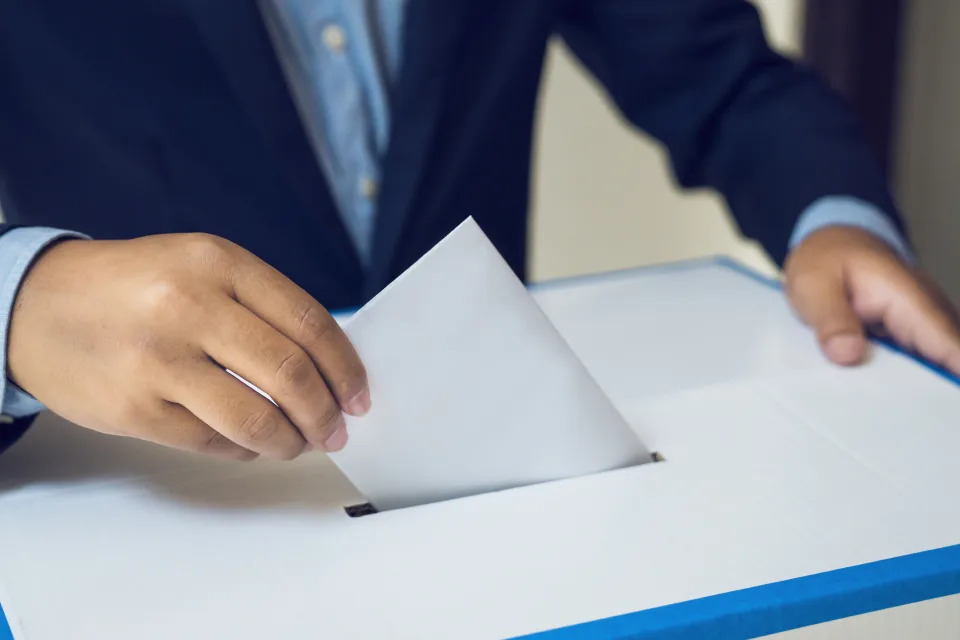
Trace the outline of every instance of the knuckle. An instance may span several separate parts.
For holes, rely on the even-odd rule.
[[[230,253],[231,243],[216,235],[205,233],[191,233],[184,236],[183,243],[183,249],[189,258],[203,264],[213,264],[223,259]]]
[[[338,423],[342,418],[342,413],[340,408],[336,403],[332,402],[322,409],[319,419],[320,426],[325,430],[332,425]]]
[[[162,316],[171,313],[178,313],[192,302],[185,282],[177,276],[165,274],[155,278],[148,286],[144,287],[141,293],[141,303],[144,311],[151,317]]]
[[[292,393],[298,393],[308,390],[315,380],[315,370],[313,362],[306,353],[299,351],[290,354],[283,358],[278,367],[276,374],[280,388]]]
[[[259,455],[238,445],[222,434],[218,432],[202,432],[198,437],[194,447],[195,451],[202,454],[232,459],[245,462],[255,460]]]
[[[194,321],[210,310],[212,302],[203,289],[203,284],[194,280],[192,274],[166,273],[157,276],[140,290],[138,298],[139,319],[143,327],[164,328],[181,326],[185,321]]]
[[[220,453],[235,447],[236,445],[221,433],[213,431],[213,433],[205,432],[200,432],[196,446],[197,451],[201,453],[212,454]]]
[[[139,394],[132,393],[128,394],[121,394],[113,406],[109,422],[111,426],[108,432],[136,438],[149,437],[152,432],[164,429],[169,421],[163,402],[153,398],[146,398]]]
[[[281,423],[275,411],[265,407],[246,415],[239,426],[239,432],[244,439],[253,443],[263,443],[272,440],[279,432],[281,427]]]
[[[333,328],[335,322],[325,310],[313,301],[302,304],[296,311],[296,331],[301,339],[308,342],[320,342]]]
[[[249,443],[249,448],[272,458],[280,460],[292,460],[301,454],[306,444],[304,440],[298,437],[285,437],[283,431],[285,427],[284,422],[278,410],[271,407],[257,410],[247,416],[240,426],[241,441]]]

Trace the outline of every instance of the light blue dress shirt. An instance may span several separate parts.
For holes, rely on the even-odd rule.
[[[363,262],[369,261],[382,159],[389,137],[390,117],[389,91],[400,67],[405,0],[257,0],[317,158],[325,174],[341,216]],[[912,259],[908,246],[888,217],[867,203],[839,194],[816,201],[800,216],[789,243],[793,247],[817,229],[833,225],[860,227],[877,235],[907,259]],[[61,238],[82,236],[66,231],[40,227],[18,228],[0,236],[0,341],[6,346],[12,305],[26,271],[42,249]],[[0,375],[0,393],[3,416],[19,417],[42,411],[43,405]],[[0,349],[0,370],[6,371],[6,348]]]
[[[390,126],[388,96],[400,64],[405,0],[258,0],[259,6],[319,163],[324,171],[342,218],[364,264],[369,262],[375,215],[376,197],[381,175],[381,160],[386,150]]]

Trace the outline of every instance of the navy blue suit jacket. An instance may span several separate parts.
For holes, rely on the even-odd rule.
[[[627,120],[664,143],[681,186],[716,188],[725,198],[744,233],[761,241],[775,259],[783,260],[789,235],[801,210],[823,195],[853,195],[895,215],[881,172],[848,113],[814,76],[768,49],[756,11],[744,0],[409,0],[402,69],[392,95],[392,135],[384,161],[371,268],[363,271],[310,147],[253,0],[7,0],[0,4],[0,189],[9,222],[75,229],[99,238],[124,238],[164,232],[204,231],[229,238],[267,260],[330,308],[358,305],[375,293],[467,216],[472,214],[519,275],[524,275],[531,135],[545,46],[550,35],[559,34],[604,87]]]

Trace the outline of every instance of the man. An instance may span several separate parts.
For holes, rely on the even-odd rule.
[[[0,427],[2,441],[10,443],[42,405],[85,427],[242,460],[262,454],[287,460],[310,448],[337,450],[348,442],[342,412],[364,415],[371,402],[362,363],[325,309],[361,304],[471,213],[517,272],[523,275],[531,132],[545,43],[558,33],[610,93],[626,119],[664,143],[680,184],[722,192],[742,229],[786,265],[788,296],[831,360],[845,366],[863,360],[865,324],[882,326],[905,346],[960,373],[960,339],[950,308],[911,264],[881,173],[847,113],[815,78],[769,50],[754,8],[742,0],[241,0],[14,0],[0,4],[0,175],[9,226],[0,238],[4,338],[7,378],[1,386],[4,414],[16,420]],[[275,397],[279,410],[224,370],[235,371]]]

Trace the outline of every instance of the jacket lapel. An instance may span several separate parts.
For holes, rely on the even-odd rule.
[[[391,275],[391,264],[424,177],[443,104],[444,91],[452,75],[458,43],[463,35],[465,9],[471,0],[408,0],[406,11],[400,74],[391,97],[391,133],[383,165],[383,183],[380,191],[371,265],[367,281],[368,296],[386,284]]]
[[[442,107],[444,91],[452,75],[458,44],[464,29],[464,16],[470,0],[407,0],[400,73],[391,96],[391,133],[383,166],[372,258],[367,275],[367,294],[375,293],[391,275],[391,264],[426,170]],[[337,211],[296,109],[255,0],[183,0],[241,104],[297,192],[337,235],[335,242],[325,244],[342,250],[346,259],[359,270],[360,261]]]
[[[264,161],[278,164],[281,173],[306,205],[310,213],[323,220],[324,228],[338,235],[323,245],[342,254],[340,258],[353,269],[360,270],[360,261],[335,206],[325,178],[313,152],[255,0],[183,0],[212,55],[216,59],[236,97],[246,112],[254,129],[259,133],[272,156]]]

